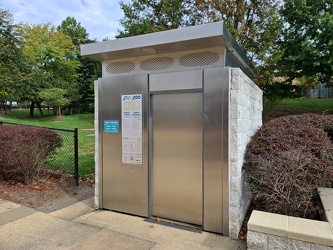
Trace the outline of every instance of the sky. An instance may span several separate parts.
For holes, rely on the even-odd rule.
[[[102,39],[107,37],[112,40],[119,32],[122,28],[119,23],[119,20],[123,17],[123,13],[119,5],[119,0],[0,0],[0,8],[7,10],[13,14],[14,23],[28,23],[33,25],[38,24],[45,24],[49,23],[52,25],[57,26],[69,16],[75,18],[77,22],[80,22],[82,27],[84,27],[89,35],[89,39],[97,39],[97,41],[102,41]],[[124,4],[130,2],[130,0],[123,0]]]

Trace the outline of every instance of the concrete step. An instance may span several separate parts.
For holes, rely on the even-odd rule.
[[[37,212],[36,210],[23,206],[7,201],[0,201],[0,226],[2,226],[6,224],[25,217]]]
[[[76,218],[94,211],[94,197],[91,197],[91,198],[81,201],[69,206],[62,209],[60,209],[50,213],[50,215],[67,220],[73,220]]]

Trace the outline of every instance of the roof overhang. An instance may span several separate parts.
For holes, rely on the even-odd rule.
[[[207,24],[153,33],[124,38],[96,43],[81,45],[81,55],[98,61],[112,60],[125,58],[147,56],[147,52],[152,52],[157,55],[160,54],[199,49],[222,46],[226,47],[228,51],[232,53],[242,65],[245,68],[254,76],[256,73],[256,69],[246,56],[244,52],[239,46],[233,37],[222,22],[216,22]]]

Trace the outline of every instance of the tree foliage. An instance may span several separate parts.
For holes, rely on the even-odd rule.
[[[282,26],[282,23],[279,17],[278,8],[280,4],[279,0],[212,0],[196,0],[195,7],[192,16],[196,24],[218,21],[222,20],[226,25],[232,34],[251,60],[256,64],[261,63],[265,63],[268,57],[273,53],[275,42],[279,37]]]
[[[11,13],[6,10],[0,9],[0,102],[4,102],[8,100],[14,100],[17,96],[17,89],[12,87],[17,85],[15,84],[23,78],[23,74],[21,69],[22,63],[22,57],[21,44],[18,38],[16,31],[16,25],[13,24],[13,18]]]
[[[222,20],[225,24],[252,61],[256,63],[265,63],[267,57],[272,55],[274,48],[275,42],[278,38],[282,27],[282,23],[279,17],[278,7],[280,4],[280,0],[244,0],[240,1],[232,0],[189,0],[185,1],[175,0],[133,0],[127,4],[121,2],[120,6],[124,13],[124,17],[120,22],[125,30],[119,32],[118,38],[172,29],[199,24],[209,23]]]
[[[21,94],[24,99],[39,103],[38,94],[41,90],[53,87],[68,89],[75,88],[76,80],[78,76],[77,71],[79,64],[76,54],[74,52],[74,47],[71,38],[60,31],[57,31],[55,27],[48,24],[35,25],[23,24],[19,27],[19,32],[22,42],[22,52],[24,57],[28,63],[24,66],[28,76],[25,80],[20,82],[22,91]],[[31,106],[31,115],[33,115],[33,109]]]
[[[124,13],[124,17],[120,20],[120,24],[124,27],[124,31],[119,31],[117,38],[132,36],[155,32],[159,31],[168,30],[191,25],[189,17],[191,9],[193,8],[193,1],[189,0],[182,1],[180,0],[131,0],[133,1],[127,4],[121,1],[120,6]]]
[[[88,37],[89,35],[84,27],[82,27],[80,22],[77,22],[75,18],[73,17],[67,17],[57,28],[57,30],[71,37],[73,45],[74,45],[76,54],[79,55],[80,53],[80,49],[79,45],[82,44],[86,44],[89,39]]]
[[[87,30],[72,17],[67,17],[57,28],[48,24],[31,25],[27,24],[14,25],[12,14],[8,11],[0,9],[0,103],[8,100],[19,101],[30,100],[31,104],[30,114],[32,117],[35,103],[39,106],[41,101],[38,93],[44,89],[55,88],[67,89],[66,97],[72,100],[69,106],[71,111],[75,107],[78,111],[89,110],[93,110],[94,96],[94,80],[101,76],[101,63],[80,56],[80,44],[96,42],[96,40],[89,40]]]
[[[282,100],[286,98],[297,98],[301,97],[301,93],[302,87],[298,85],[293,85],[287,82],[281,81],[275,81],[273,82],[268,82],[261,85],[262,91],[263,89],[264,105],[266,107],[272,107],[277,104]]]
[[[30,58],[32,63],[34,63],[33,68],[38,68],[43,71],[45,79],[41,83],[44,87],[49,86],[67,87],[77,76],[76,70],[78,66],[78,62],[76,59],[76,55],[73,51],[73,44],[70,37],[55,29],[55,27],[48,24],[44,24],[40,25],[21,25],[21,31],[22,39],[24,40],[23,53],[26,57]]]
[[[69,93],[76,94],[76,102],[72,102],[73,106],[77,109],[85,111],[91,111],[94,103],[94,80],[101,76],[101,63],[82,56],[80,54],[80,45],[90,43],[96,42],[96,40],[90,40],[88,37],[89,35],[84,27],[82,27],[80,22],[77,22],[74,17],[67,17],[57,28],[57,30],[62,32],[72,38],[72,42],[74,46],[74,52],[79,61],[80,65],[77,69],[78,76],[76,80],[77,85],[75,89],[71,89],[73,90]]]
[[[50,106],[52,106],[55,113],[58,117],[59,119],[61,116],[61,108],[70,103],[70,99],[69,99],[66,97],[67,91],[63,89],[59,88],[48,88],[50,89],[45,89],[41,90],[38,94],[40,100],[41,100]]]
[[[333,25],[333,1],[329,0],[286,0],[282,9],[281,14],[285,23],[280,44],[280,49],[284,51],[279,63],[280,67],[280,73],[292,79],[304,77],[313,78],[318,78],[320,83],[332,83],[333,69],[333,39],[332,35]]]

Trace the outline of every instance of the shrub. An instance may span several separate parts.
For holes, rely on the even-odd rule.
[[[55,132],[49,129],[43,128],[19,125],[15,125],[13,126],[0,126],[0,174],[7,179],[15,179],[21,181],[26,184],[33,182],[38,175],[43,165],[43,164],[50,155],[55,152],[56,148],[61,146],[62,142],[61,137]]]
[[[253,200],[265,211],[306,218],[313,218],[319,209],[314,200],[316,193],[316,189],[320,186],[331,187],[333,174],[333,115],[326,115],[305,114],[303,115],[285,116],[272,120],[264,125],[253,137],[248,145],[245,155],[244,169],[252,186]]]

